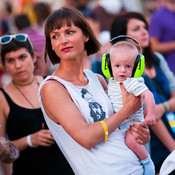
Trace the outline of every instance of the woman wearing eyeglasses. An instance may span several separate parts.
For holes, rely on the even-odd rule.
[[[0,89],[0,99],[1,103],[0,108],[0,136],[4,136],[7,134],[10,141],[17,147],[20,152],[20,155],[18,159],[14,161],[13,166],[13,175],[17,175],[21,174],[26,175],[56,175],[59,171],[61,175],[62,174],[73,174],[71,169],[65,158],[57,147],[51,133],[48,129],[45,122],[41,111],[40,106],[38,99],[38,90],[39,86],[43,80],[43,77],[34,75],[34,64],[36,60],[36,55],[33,50],[31,42],[26,34],[16,34],[12,35],[7,35],[0,37],[1,51],[1,60],[4,67],[11,77],[11,82],[6,86],[2,89]]]

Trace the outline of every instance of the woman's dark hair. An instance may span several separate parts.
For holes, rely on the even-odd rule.
[[[148,23],[142,14],[138,12],[123,12],[125,13],[121,13],[116,16],[111,26],[111,31],[110,29],[111,37],[112,38],[113,38],[119,35],[126,35],[127,33],[127,25],[129,21],[130,20],[134,18],[140,20],[144,22],[146,26],[147,31],[149,27]],[[153,52],[151,48],[151,44],[149,44],[149,46],[145,48],[144,49],[143,54],[145,58],[145,63],[147,68],[151,68],[153,64],[154,63],[158,64],[157,58],[156,57]],[[111,44],[114,44],[115,40],[114,42]]]
[[[1,55],[1,61],[4,66],[5,62],[5,54],[6,54],[12,51],[16,51],[22,48],[28,49],[27,50],[33,59],[34,55],[34,52],[33,47],[31,43],[28,39],[24,42],[19,41],[13,38],[10,43],[1,45],[0,51]]]
[[[82,13],[73,7],[63,7],[60,9],[55,11],[51,14],[48,17],[46,21],[45,28],[46,45],[45,46],[45,60],[47,63],[47,55],[48,55],[52,63],[52,64],[56,64],[60,62],[60,59],[53,50],[52,47],[50,37],[50,32],[51,32],[56,29],[60,29],[66,22],[67,26],[71,26],[73,24],[81,29],[84,35],[88,37],[89,37],[89,39],[85,44],[85,49],[87,53],[87,55],[90,55],[95,53],[99,51],[101,45],[95,36],[90,26],[83,15],[82,14]]]

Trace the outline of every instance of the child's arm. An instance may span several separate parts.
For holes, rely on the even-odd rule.
[[[145,104],[146,104],[147,111],[144,122],[149,125],[154,125],[156,123],[155,112],[155,104],[154,97],[151,91],[147,89],[147,90],[143,92],[143,93],[139,96],[145,100]]]

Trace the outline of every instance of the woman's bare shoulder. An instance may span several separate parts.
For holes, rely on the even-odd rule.
[[[96,75],[100,82],[105,91],[107,91],[108,87],[107,88],[107,83],[103,76],[99,74],[96,74]]]

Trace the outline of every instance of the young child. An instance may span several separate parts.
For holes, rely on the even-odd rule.
[[[128,93],[132,93],[136,96],[139,96],[145,100],[146,108],[146,115],[144,120],[143,108],[142,108],[132,115],[126,120],[121,124],[119,128],[126,133],[126,141],[125,139],[126,144],[139,158],[144,168],[144,175],[155,175],[154,165],[151,159],[144,146],[137,143],[134,138],[128,130],[131,125],[141,123],[143,122],[149,125],[152,125],[156,123],[155,114],[155,103],[154,98],[152,94],[144,83],[144,79],[142,77],[136,78],[131,77],[135,61],[138,54],[138,51],[134,44],[126,41],[120,41],[113,45],[110,50],[110,59],[113,76],[110,80],[108,86],[108,94],[110,98],[115,112],[119,111],[123,104],[122,99],[122,94],[120,88],[120,83],[122,82]]]

